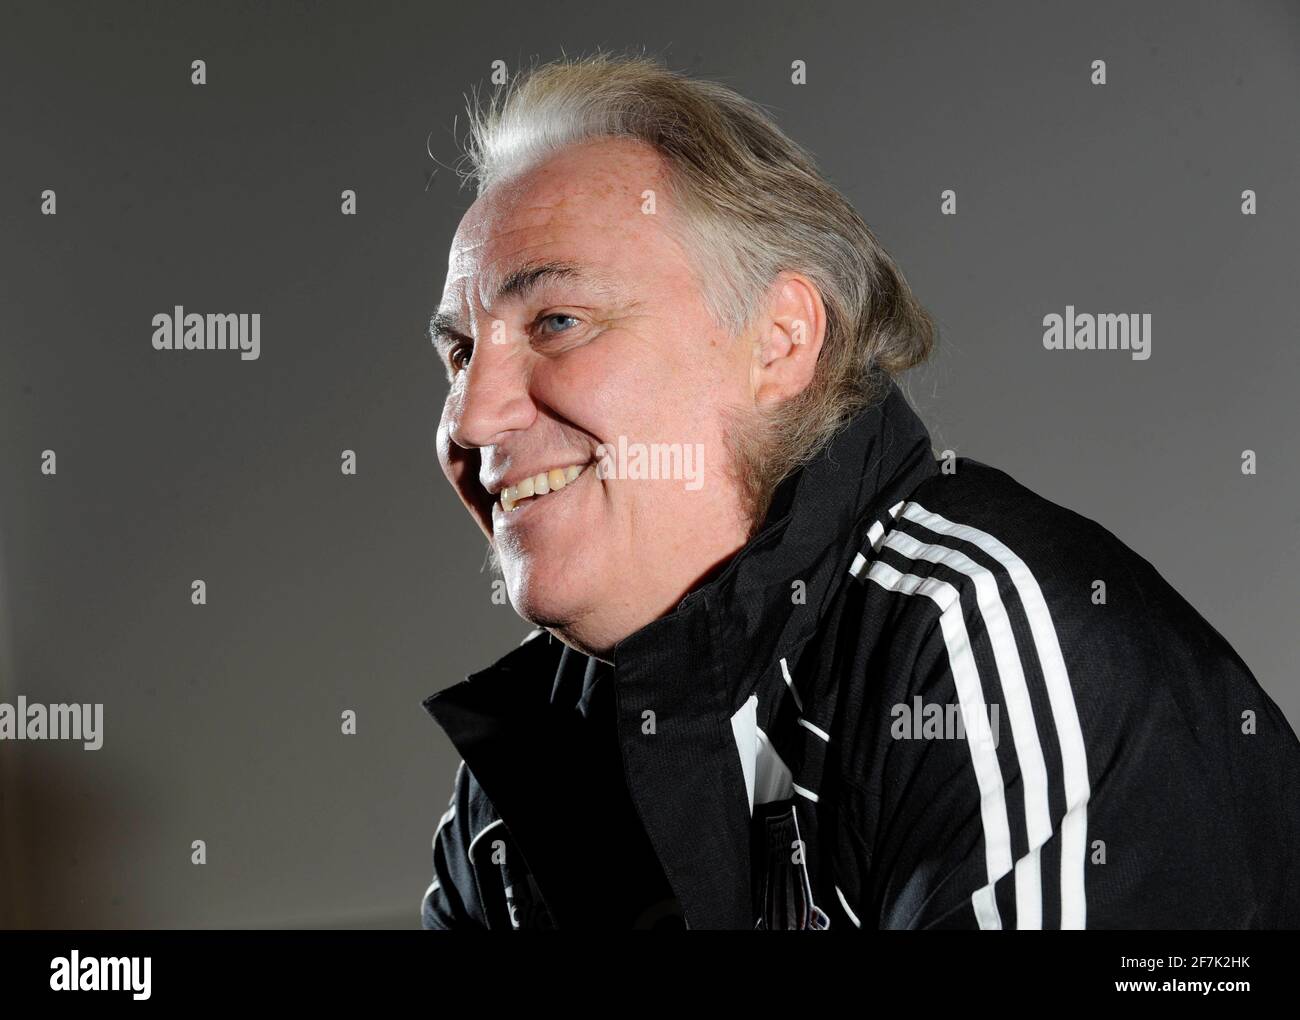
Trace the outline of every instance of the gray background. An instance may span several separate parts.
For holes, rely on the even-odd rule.
[[[104,702],[105,746],[92,754],[71,743],[0,743],[0,924],[15,926],[418,926],[418,901],[430,877],[429,838],[448,797],[457,756],[418,701],[510,649],[529,628],[491,598],[483,544],[438,471],[432,440],[446,384],[420,332],[440,294],[451,233],[472,195],[429,158],[455,161],[452,126],[470,86],[486,82],[491,63],[642,44],[681,70],[722,80],[770,107],[862,211],[942,327],[938,358],[908,383],[937,445],[999,466],[1044,495],[1103,523],[1147,558],[1230,640],[1295,724],[1300,718],[1295,642],[1297,594],[1297,229],[1300,225],[1300,7],[1295,4],[818,4],[750,1],[730,4],[224,5],[4,5],[0,47],[0,700]],[[262,312],[261,360],[220,352],[154,352],[150,318],[178,303],[198,312]],[[1069,305],[1088,312],[1152,312],[1152,357],[1043,350],[1041,316]],[[359,475],[339,474],[341,449],[358,450]],[[359,216],[339,215],[342,189],[358,191]],[[1088,84],[1092,59],[1108,61],[1109,85]],[[1260,215],[1240,215],[1242,189],[1258,191]],[[44,188],[58,191],[58,216],[38,215]],[[189,582],[207,580],[209,605],[191,606]],[[939,215],[939,193],[956,189],[958,216]],[[358,735],[339,735],[342,709],[358,711]],[[1241,476],[1242,449],[1258,451],[1259,475]],[[189,84],[193,58],[208,61],[208,85]],[[58,477],[39,474],[44,448],[57,450]],[[809,62],[808,85],[789,84],[794,58]],[[207,866],[189,863],[194,838],[208,841]]]

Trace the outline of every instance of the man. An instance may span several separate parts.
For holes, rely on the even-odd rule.
[[[491,667],[425,701],[464,759],[433,841],[433,879],[421,906],[425,928],[1252,927],[1300,922],[1297,786],[1300,746],[1283,716],[1224,640],[1144,561],[1099,526],[1040,498],[997,470],[966,458],[944,471],[892,377],[928,356],[934,327],[861,219],[760,109],[722,86],[684,79],[649,61],[596,58],[542,66],[473,118],[470,154],[479,195],[459,226],[432,335],[450,380],[437,443],[443,470],[488,541],[515,610],[538,629]]]

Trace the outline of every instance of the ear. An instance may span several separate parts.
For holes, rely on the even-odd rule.
[[[826,332],[826,311],[819,289],[809,278],[800,273],[788,271],[778,275],[768,292],[767,312],[758,322],[751,373],[752,389],[756,406],[767,407],[784,401],[803,391],[811,382]]]

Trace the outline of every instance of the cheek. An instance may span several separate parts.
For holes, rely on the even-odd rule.
[[[604,338],[608,341],[573,351],[547,373],[547,396],[562,413],[606,443],[624,434],[629,440],[684,441],[708,430],[715,417],[712,409],[719,401],[734,402],[738,389],[731,365],[705,339],[695,346],[680,343],[666,330],[649,338]]]
[[[612,336],[605,336],[602,342],[568,352],[563,358],[533,372],[534,392],[561,416],[592,435],[599,443],[615,443],[620,435],[633,440],[653,427],[659,395],[665,384],[656,374],[662,367]]]

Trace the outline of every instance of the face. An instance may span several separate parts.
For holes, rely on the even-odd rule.
[[[659,156],[633,140],[603,140],[578,146],[484,192],[465,215],[453,240],[445,289],[432,333],[450,380],[436,445],[444,473],[495,551],[517,613],[587,653],[608,656],[615,643],[674,607],[691,588],[744,544],[748,530],[741,493],[724,454],[728,413],[752,413],[755,405],[752,346],[719,330],[707,310],[689,257],[665,227],[672,215]],[[653,212],[643,193],[655,192]]]

